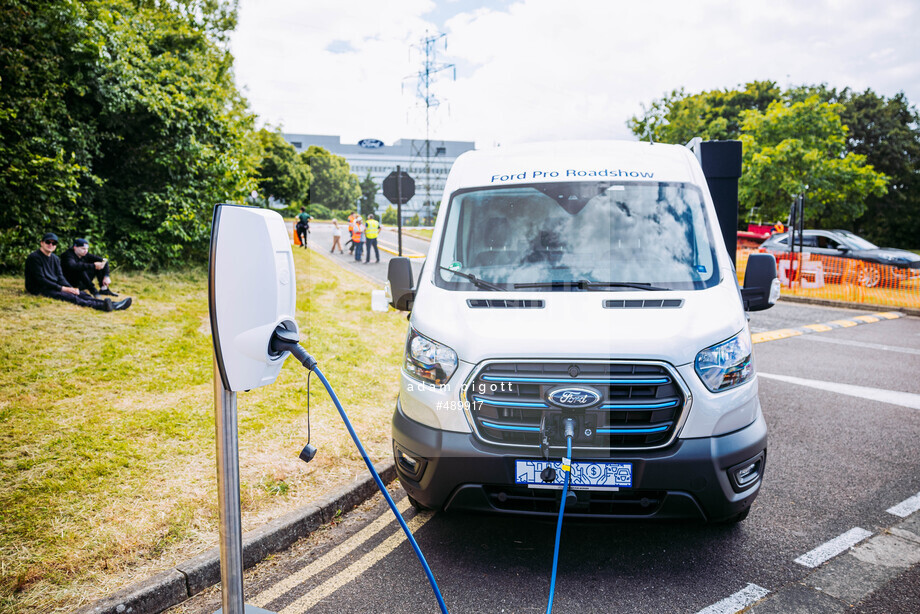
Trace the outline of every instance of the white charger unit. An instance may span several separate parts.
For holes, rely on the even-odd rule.
[[[214,209],[209,268],[209,298],[210,320],[215,357],[224,388],[228,391],[243,391],[270,384],[276,379],[289,352],[274,356],[270,354],[269,345],[273,332],[279,325],[294,332],[299,331],[294,317],[296,299],[295,276],[291,246],[285,221],[277,212],[255,207],[219,203]]]

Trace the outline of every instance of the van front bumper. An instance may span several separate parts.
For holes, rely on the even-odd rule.
[[[602,458],[573,455],[574,460],[632,462],[633,487],[614,491],[576,491],[577,502],[567,507],[566,517],[662,519],[695,518],[707,521],[732,519],[747,511],[758,494],[766,461],[767,427],[760,411],[757,419],[745,428],[718,437],[679,439],[665,449],[646,451],[611,451],[609,456]],[[515,459],[541,459],[538,453],[482,443],[471,434],[435,429],[406,418],[397,402],[392,431],[394,452],[400,481],[407,493],[421,505],[434,509],[483,511],[496,513],[552,516],[558,513],[561,491],[515,485]],[[761,458],[757,479],[741,488],[732,482],[728,470],[754,461]]]

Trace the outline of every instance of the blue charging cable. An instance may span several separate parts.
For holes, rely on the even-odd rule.
[[[561,501],[556,530],[550,589],[546,614],[551,614],[552,610],[557,572],[559,548],[561,537],[561,530],[568,489],[570,483],[571,475],[572,436],[567,431],[566,436],[566,457],[562,459],[562,469],[565,474],[565,479],[562,494]]]
[[[424,570],[443,614],[448,614],[447,608],[433,574],[415,539],[369,458],[359,438],[353,428],[335,392],[319,368],[316,362],[299,344],[299,337],[296,332],[287,330],[283,327],[277,327],[270,342],[270,350],[275,356],[287,350],[309,370],[316,373],[333,401],[348,431],[378,487],[401,526]],[[574,437],[575,420],[567,417],[564,422],[564,431],[566,439],[566,457],[562,459],[562,470],[566,473],[556,531],[549,598],[546,613],[551,614],[555,587],[562,522],[571,474],[572,441]]]
[[[354,430],[336,394],[318,366],[314,366],[312,371],[316,373],[331,397],[347,429],[358,449],[377,485],[397,519],[413,548],[427,576],[437,600],[442,614],[448,614],[447,608],[432,572],[425,558],[412,534],[368,456],[360,440]]]

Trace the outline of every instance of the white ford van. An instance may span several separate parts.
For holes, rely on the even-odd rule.
[[[565,451],[562,419],[576,419],[570,494],[565,515],[617,518],[698,518],[710,521],[743,520],[759,490],[766,462],[767,432],[759,401],[746,311],[769,308],[778,297],[773,256],[751,256],[743,290],[739,288],[702,169],[692,151],[682,146],[633,142],[566,142],[508,147],[462,154],[451,169],[426,261],[416,285],[407,259],[391,260],[387,296],[396,309],[411,311],[399,396],[393,421],[393,445],[399,480],[418,508],[544,515],[558,514],[563,476],[559,462]]]

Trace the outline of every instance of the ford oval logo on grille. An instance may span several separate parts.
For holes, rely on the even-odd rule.
[[[591,388],[583,387],[564,387],[551,390],[546,396],[547,400],[554,405],[565,408],[585,408],[597,404],[601,399],[601,394],[597,391]]]

